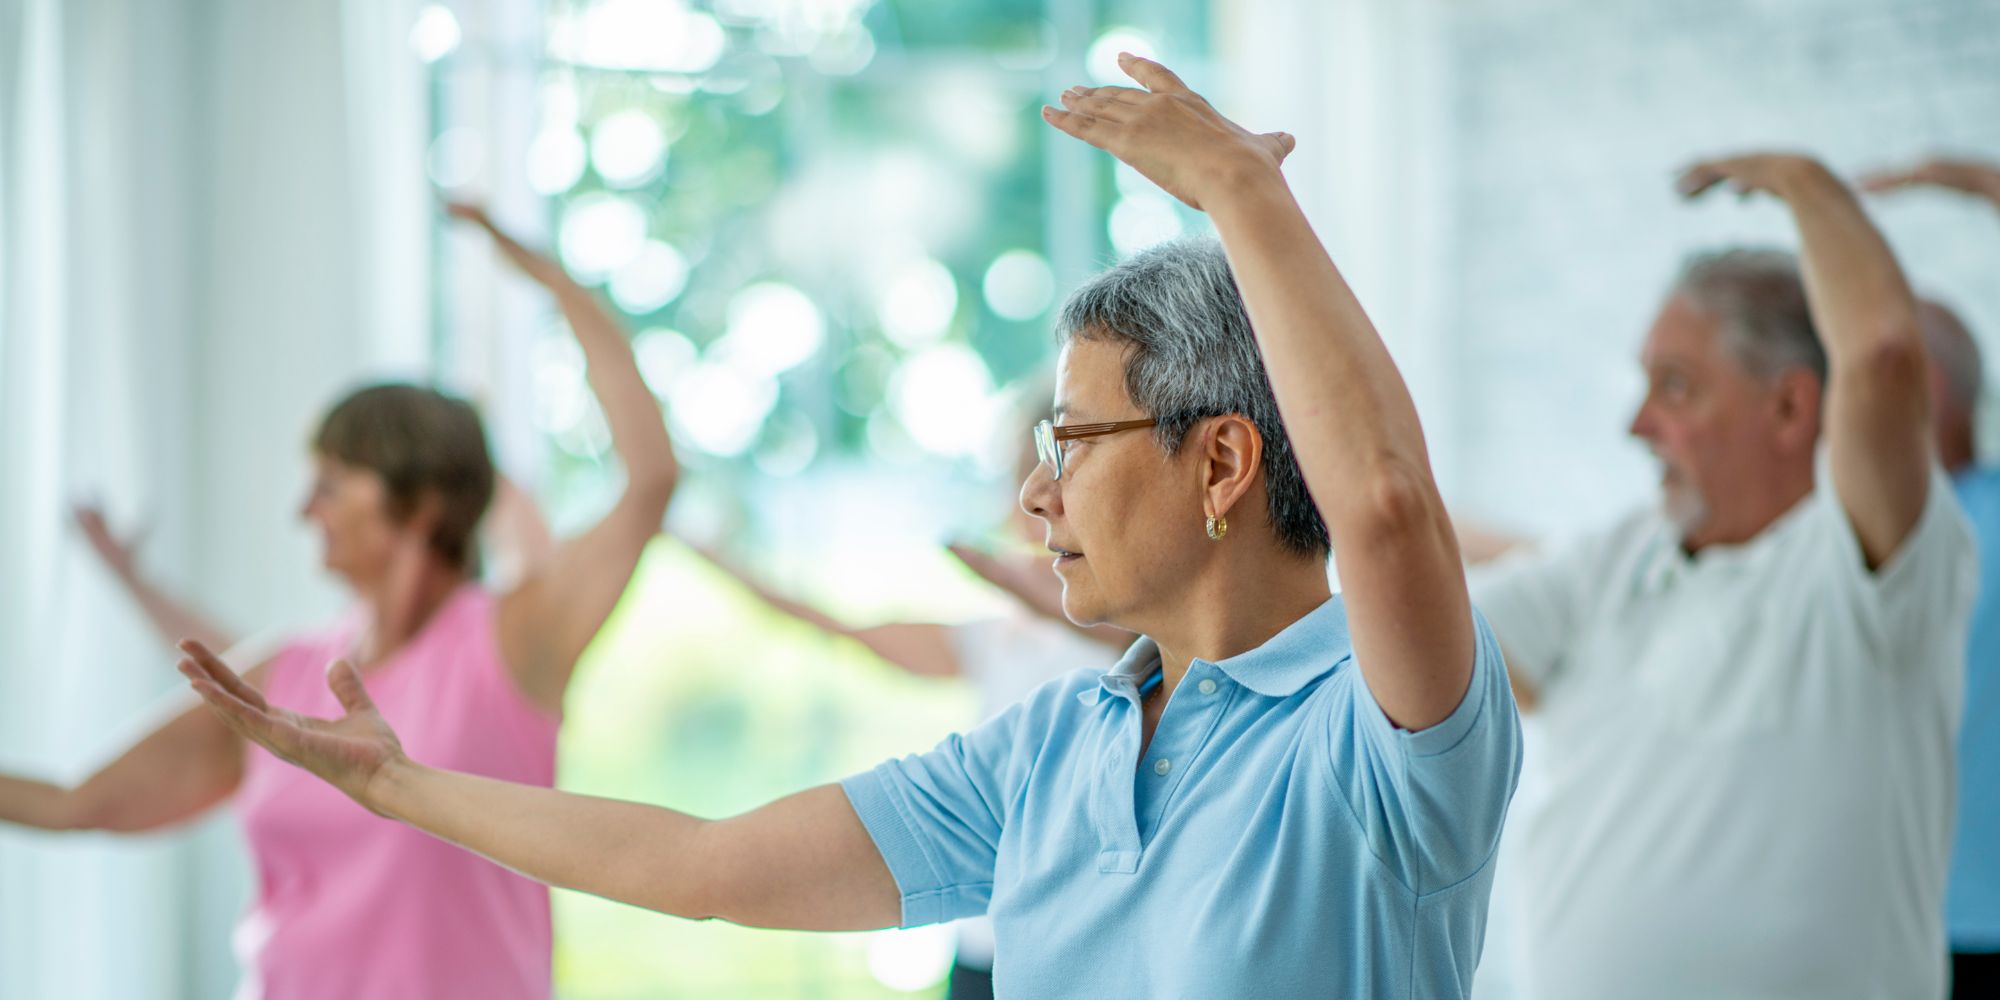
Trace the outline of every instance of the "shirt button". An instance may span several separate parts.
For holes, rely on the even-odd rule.
[[[1165,776],[1170,772],[1172,765],[1170,760],[1165,758],[1161,758],[1156,761],[1154,768],[1156,775]]]
[[[1218,686],[1213,679],[1204,679],[1199,682],[1198,687],[1199,692],[1203,695],[1211,695],[1215,693]]]

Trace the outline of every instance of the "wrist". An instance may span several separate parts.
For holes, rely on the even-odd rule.
[[[360,804],[377,814],[392,819],[407,821],[409,805],[417,799],[416,790],[428,770],[400,753],[375,771],[361,789],[357,798]]]
[[[1290,199],[1289,187],[1278,164],[1266,158],[1244,155],[1227,162],[1209,172],[1207,183],[1196,192],[1202,210],[1213,216],[1219,212],[1226,213],[1243,208],[1269,203],[1273,198]]]
[[[1806,157],[1797,157],[1788,162],[1776,172],[1773,185],[1775,193],[1787,200],[1821,194],[1835,193],[1845,195],[1850,193],[1845,183],[1819,161]]]

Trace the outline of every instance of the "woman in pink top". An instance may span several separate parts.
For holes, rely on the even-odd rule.
[[[557,723],[576,659],[619,599],[645,545],[659,530],[678,473],[659,407],[639,374],[623,332],[593,297],[550,260],[520,246],[475,208],[453,205],[452,215],[486,228],[511,262],[554,294],[586,358],[589,379],[627,472],[624,492],[600,523],[540,556],[502,593],[478,584],[474,535],[494,493],[496,477],[479,419],[469,405],[426,388],[399,384],[364,387],[332,408],[313,439],[315,479],[302,513],[321,535],[324,566],[355,595],[354,609],[331,628],[293,639],[246,673],[272,703],[315,715],[333,711],[323,671],[337,657],[357,664],[373,699],[426,756],[481,775],[540,786],[553,784]],[[372,815],[333,789],[244,742],[199,705],[169,721],[80,785],[70,788],[0,774],[0,820],[53,830],[145,831],[180,823],[234,798],[258,874],[257,899],[237,935],[246,966],[243,995],[282,1000],[532,998],[550,995],[551,928],[546,888],[419,832]],[[138,575],[128,550],[85,511],[85,531],[162,631],[216,642],[219,632]]]

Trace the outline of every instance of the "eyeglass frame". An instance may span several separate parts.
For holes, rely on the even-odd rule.
[[[1043,419],[1034,426],[1033,434],[1038,460],[1051,468],[1051,481],[1061,481],[1064,470],[1064,450],[1060,445],[1067,441],[1101,436],[1122,431],[1158,425],[1157,417],[1133,420],[1061,425],[1054,424],[1052,420]]]

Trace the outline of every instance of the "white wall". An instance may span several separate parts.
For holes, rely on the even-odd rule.
[[[421,75],[409,58],[407,0],[326,0],[278,4],[241,0],[0,0],[0,470],[0,768],[74,780],[139,732],[143,708],[179,687],[168,650],[152,638],[67,527],[65,503],[95,493],[125,522],[150,521],[146,565],[242,631],[311,622],[338,600],[293,514],[306,483],[305,440],[314,419],[341,387],[387,368],[405,373],[426,357],[427,217],[423,213]],[[236,978],[226,939],[249,886],[227,817],[188,831],[147,838],[47,837],[0,828],[0,997],[224,996]]]
[[[1739,241],[1795,245],[1786,217],[1774,206],[1721,198],[1688,208],[1668,188],[1674,169],[1701,154],[1769,146],[1810,150],[1849,172],[1943,148],[2000,158],[2000,2],[1989,0],[1509,0],[1232,0],[1221,14],[1231,94],[1261,128],[1287,128],[1302,137],[1290,176],[1404,366],[1423,410],[1441,480],[1456,508],[1537,533],[1563,532],[1651,496],[1649,460],[1623,434],[1639,392],[1636,345],[1677,263],[1688,251]],[[1917,283],[1959,305],[1994,357],[2000,347],[2000,216],[1942,196],[1914,194],[1870,203]]]

